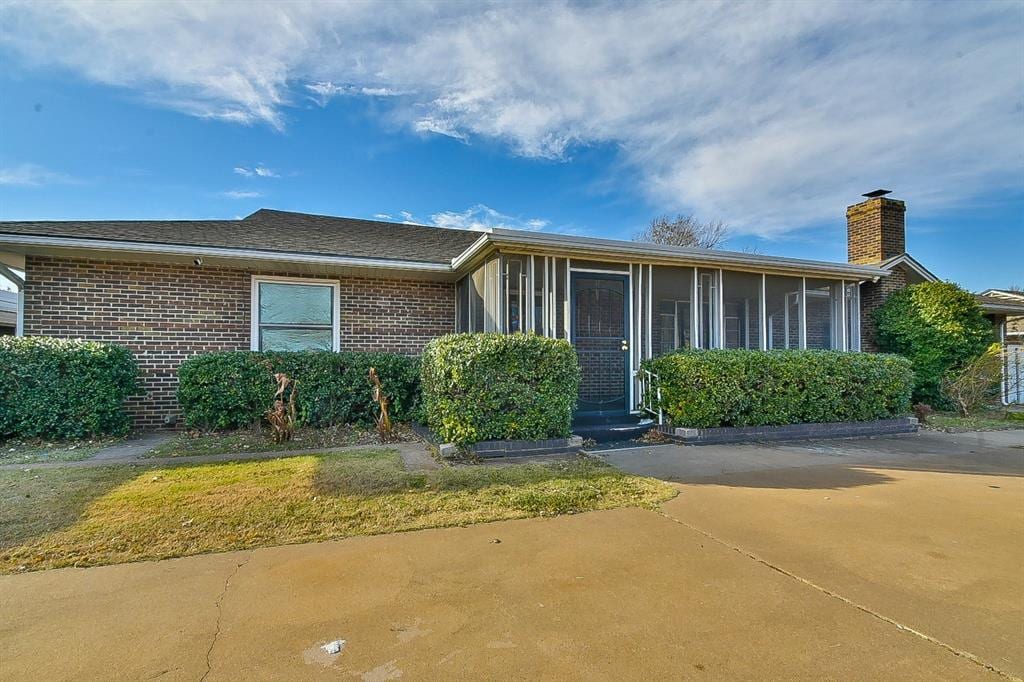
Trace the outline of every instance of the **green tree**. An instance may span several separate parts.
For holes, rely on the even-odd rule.
[[[875,313],[877,337],[881,350],[902,355],[911,360],[915,374],[914,401],[944,408],[952,407],[942,390],[942,379],[950,370],[959,369],[982,354],[995,339],[994,327],[984,316],[975,296],[951,282],[926,282],[905,288],[891,295]]]

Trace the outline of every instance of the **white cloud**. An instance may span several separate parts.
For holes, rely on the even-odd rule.
[[[71,184],[77,182],[74,178],[62,173],[51,171],[39,165],[30,163],[25,163],[8,167],[0,167],[0,185],[30,187],[57,184]]]
[[[231,190],[222,192],[222,196],[233,199],[246,199],[257,198],[262,196],[261,192],[246,190]]]
[[[405,91],[387,87],[358,86],[354,85],[340,85],[327,81],[322,82],[309,83],[304,86],[312,94],[311,98],[321,106],[325,106],[332,99],[337,96],[395,97],[412,93],[412,91]]]
[[[441,227],[482,231],[498,228],[534,231],[540,231],[549,225],[549,221],[537,218],[527,219],[522,219],[504,214],[484,204],[478,204],[460,212],[446,211],[431,215],[431,224]]]
[[[373,215],[374,219],[389,221],[387,220],[392,220],[392,216],[390,214],[382,213],[377,213]]]
[[[460,130],[457,123],[453,120],[433,117],[425,117],[414,122],[413,127],[417,132],[438,134],[463,141],[467,141],[467,135]]]
[[[397,94],[393,114],[414,130],[471,142],[478,138],[499,140],[524,157],[563,160],[581,146],[602,143],[618,150],[631,182],[661,209],[723,219],[739,231],[772,236],[826,220],[841,220],[841,207],[878,185],[892,188],[918,212],[1019,186],[1024,155],[1024,72],[1019,68],[1024,17],[1015,3],[677,3],[484,5],[473,3],[295,3],[6,3],[0,18],[0,42],[36,64],[58,63],[98,82],[135,89],[152,102],[198,116],[248,124],[262,122],[279,129],[286,127],[289,108],[310,95],[323,105],[334,96],[381,97]]]
[[[256,166],[252,168],[244,167],[240,166],[233,169],[234,173],[247,177],[253,177],[276,178],[280,177],[278,173],[264,166]]]

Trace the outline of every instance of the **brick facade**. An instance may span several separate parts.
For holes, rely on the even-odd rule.
[[[885,301],[891,294],[908,286],[908,274],[904,265],[898,265],[892,268],[892,274],[876,283],[866,282],[861,285],[861,350],[868,352],[879,352],[876,335],[876,328],[874,320],[874,313]]]
[[[847,208],[848,243],[848,259],[851,264],[876,264],[905,253],[905,205],[902,201],[882,197],[870,199]],[[876,283],[866,282],[861,285],[861,347],[863,351],[878,352],[874,313],[892,293],[908,286],[908,273],[904,265],[897,265],[892,270],[892,274]]]
[[[905,205],[903,201],[882,197],[868,200],[847,208],[848,242],[848,262],[856,264],[874,264],[905,253]]]
[[[35,256],[27,256],[24,323],[26,334],[86,339],[123,344],[133,350],[140,364],[144,394],[129,400],[128,408],[138,429],[167,426],[165,419],[178,414],[176,370],[182,361],[197,353],[250,348],[251,274],[311,277],[304,274],[165,264],[98,261]],[[455,330],[454,283],[325,275],[321,277],[340,281],[340,333],[342,350],[372,350],[415,354],[431,339]]]

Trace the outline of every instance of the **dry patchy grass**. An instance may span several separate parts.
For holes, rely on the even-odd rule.
[[[371,450],[362,452],[190,466],[92,468],[0,472],[3,507],[0,520],[0,572],[11,572],[71,566],[88,566],[392,532],[628,506],[651,507],[675,495],[675,489],[660,481],[628,475],[595,460],[583,459],[552,464],[449,468],[423,473],[406,473],[395,451]]]
[[[947,432],[983,431],[1017,429],[1024,429],[1024,414],[1010,412],[1006,410],[981,410],[966,417],[954,412],[937,412],[927,417],[926,428]]]

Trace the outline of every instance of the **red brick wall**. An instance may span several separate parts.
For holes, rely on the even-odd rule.
[[[848,262],[860,264],[873,264],[905,253],[905,204],[901,201],[883,197],[868,200],[847,208],[848,234]]]
[[[876,328],[874,320],[874,311],[878,309],[891,294],[908,286],[907,271],[903,265],[898,265],[891,269],[892,274],[876,283],[866,282],[861,285],[861,351],[874,352],[879,352],[876,336]]]
[[[246,270],[178,265],[95,261],[31,256],[26,258],[25,334],[81,338],[122,344],[134,350],[141,367],[144,394],[131,400],[128,407],[138,428],[164,427],[164,417],[179,413],[175,396],[177,367],[189,356],[205,352],[250,348],[250,301],[252,272]],[[412,354],[420,352],[429,339],[454,331],[454,283],[348,277],[336,277],[340,282],[340,316],[342,350],[376,350]],[[274,271],[259,274],[306,276]]]

